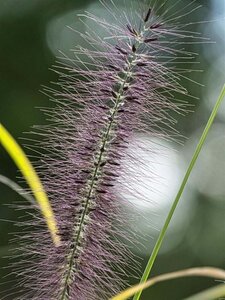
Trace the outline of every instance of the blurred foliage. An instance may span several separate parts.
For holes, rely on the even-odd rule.
[[[71,12],[76,16],[74,10],[84,10],[96,1],[80,0],[0,0],[0,7],[0,96],[0,120],[16,138],[24,136],[23,132],[27,132],[33,124],[44,124],[46,121],[43,115],[37,107],[53,105],[40,91],[42,85],[49,85],[50,81],[57,82],[57,75],[48,69],[56,62],[55,54],[51,51],[46,37],[48,25],[53,21]],[[191,183],[183,201],[190,202],[189,215],[185,226],[179,221],[179,228],[170,231],[154,267],[153,275],[191,267],[208,265],[216,267],[225,268],[225,259],[224,255],[225,241],[224,235],[225,225],[224,213],[225,209],[224,194],[212,194]],[[206,88],[201,87],[190,82],[187,87],[201,100],[193,100],[195,113],[180,119],[178,127],[182,134],[192,138],[181,149],[182,162],[188,163],[199,136],[198,129],[204,125],[209,115],[207,85],[213,88],[212,82],[207,80],[216,78],[214,95],[210,89],[210,97],[218,94],[221,86],[218,87],[218,81],[222,79],[218,74],[224,73],[221,68],[215,73],[209,73],[215,68],[214,59],[219,58],[224,59],[224,51],[220,51],[222,45],[221,37],[215,24],[210,27],[204,24],[197,28],[193,28],[206,34],[210,33],[210,38],[219,44],[208,45],[190,46],[194,52],[199,52],[199,59],[201,63],[198,68],[206,71],[202,73],[194,73],[192,79],[205,84]],[[8,246],[11,233],[17,231],[12,221],[19,220],[20,212],[7,205],[20,201],[20,197],[0,183],[1,198],[0,198],[0,279],[10,271],[3,268],[10,263],[5,256],[9,255],[9,248],[14,246]],[[142,299],[177,300],[216,284],[212,279],[197,279],[187,278],[159,284],[144,292]],[[17,170],[4,150],[0,148],[0,173],[25,186]],[[212,162],[218,167],[212,170],[213,165],[208,166],[206,161],[203,170],[198,163],[195,175],[203,181],[206,175],[214,182],[224,182],[225,171],[217,170],[221,162]],[[225,12],[224,0],[215,0],[222,8],[215,11],[218,15],[212,15],[212,0],[198,0],[204,6],[195,15],[195,19],[200,20],[216,19],[222,10]],[[149,248],[143,257],[142,265],[144,266],[154,244],[152,237],[156,237],[159,232],[155,230],[149,238]],[[225,159],[224,150],[219,146],[214,150],[213,146],[209,155]],[[224,139],[225,135],[224,124],[225,119],[222,115],[217,120],[218,125],[223,128],[219,137]],[[138,279],[131,278],[130,282],[135,283]],[[3,287],[0,283],[0,296]],[[185,210],[176,212],[185,214]],[[166,247],[167,243],[174,246]],[[10,289],[10,282],[7,287]],[[72,43],[76,44],[76,39]],[[30,153],[28,148],[26,153]],[[179,238],[177,243],[177,234]]]

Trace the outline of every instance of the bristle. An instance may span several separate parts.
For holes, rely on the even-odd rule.
[[[117,50],[122,54],[127,55],[128,54],[127,51],[126,51],[117,45],[116,47],[115,45],[116,50]]]
[[[137,36],[138,35],[137,31],[133,28],[131,28],[131,27],[128,23],[127,28],[129,31],[133,36]]]
[[[149,19],[151,14],[152,10],[153,9],[149,8],[145,17],[144,20],[145,23],[148,22]]]
[[[145,43],[149,43],[154,42],[158,40],[158,38],[148,38],[144,40]]]
[[[137,50],[135,45],[132,46],[132,50],[135,54],[136,50]]]
[[[151,24],[150,29],[157,29],[163,26],[163,24],[161,23],[157,23],[152,25]]]

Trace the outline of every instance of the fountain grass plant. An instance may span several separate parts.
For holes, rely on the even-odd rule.
[[[196,56],[184,48],[184,44],[188,44],[200,39],[198,35],[190,31],[180,22],[183,17],[195,11],[198,7],[190,8],[193,2],[173,13],[171,11],[180,1],[175,2],[170,9],[160,13],[167,1],[157,6],[155,0],[150,7],[149,1],[140,5],[140,11],[120,12],[112,1],[100,1],[113,20],[113,24],[88,12],[83,17],[94,23],[87,33],[78,33],[88,45],[86,48],[76,46],[73,59],[66,58],[64,62],[55,67],[59,80],[60,91],[46,87],[45,92],[57,102],[55,108],[47,112],[51,117],[51,125],[36,127],[36,133],[44,137],[38,146],[46,150],[40,158],[38,170],[35,171],[27,157],[13,138],[1,124],[0,131],[0,140],[23,174],[33,192],[42,213],[38,213],[30,221],[24,222],[24,226],[31,229],[18,239],[24,252],[16,264],[14,271],[20,279],[17,285],[25,290],[23,299],[44,300],[83,300],[112,299],[122,300],[134,295],[134,300],[139,300],[143,289],[157,282],[182,276],[203,275],[225,279],[223,271],[209,268],[189,270],[163,275],[159,278],[147,281],[173,215],[225,94],[225,86],[217,101],[191,161],[180,188],[160,233],[139,285],[119,294],[126,286],[126,267],[137,269],[137,263],[132,256],[132,251],[121,240],[135,241],[122,230],[126,225],[126,216],[123,211],[123,203],[118,200],[114,189],[123,174],[122,161],[135,132],[146,133],[154,138],[173,140],[178,135],[174,127],[176,120],[172,113],[185,114],[188,103],[179,99],[178,95],[186,97],[189,92],[179,83],[191,70],[174,68],[170,62],[179,62],[183,64]],[[98,34],[97,25],[104,31],[104,37]]]

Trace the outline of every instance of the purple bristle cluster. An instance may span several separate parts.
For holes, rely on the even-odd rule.
[[[179,83],[179,72],[171,68],[169,63],[181,55],[183,60],[191,55],[184,50],[177,48],[177,38],[184,38],[184,33],[175,22],[168,26],[154,12],[155,7],[142,9],[134,14],[127,14],[125,18],[123,12],[113,12],[114,6],[110,1],[101,3],[116,21],[114,25],[87,12],[86,18],[102,28],[109,38],[99,36],[97,31],[79,35],[89,44],[87,48],[77,47],[74,52],[75,57],[56,68],[60,78],[60,92],[46,88],[47,93],[58,100],[54,110],[48,112],[51,117],[51,125],[36,129],[44,138],[41,142],[41,147],[46,151],[39,164],[39,172],[55,213],[61,239],[61,246],[56,248],[51,241],[43,220],[36,216],[35,220],[36,230],[24,236],[26,253],[30,257],[21,263],[19,275],[23,277],[19,284],[26,290],[22,299],[55,300],[89,300],[106,299],[124,288],[125,268],[131,251],[119,240],[129,238],[121,231],[126,221],[122,208],[123,204],[116,195],[115,186],[121,175],[121,160],[126,154],[126,149],[135,132],[146,131],[153,136],[169,138],[174,121],[168,114],[172,111],[183,113],[185,105],[173,99],[173,93],[186,94],[186,90]]]

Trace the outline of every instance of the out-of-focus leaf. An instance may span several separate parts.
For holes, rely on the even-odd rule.
[[[225,284],[221,284],[217,286],[206,290],[192,296],[185,299],[183,300],[213,300],[218,299],[222,300],[225,299]]]
[[[30,203],[35,205],[35,199],[30,195],[20,186],[15,182],[8,178],[2,175],[0,175],[0,183],[1,183],[7,186],[16,192],[25,199],[30,202]]]

